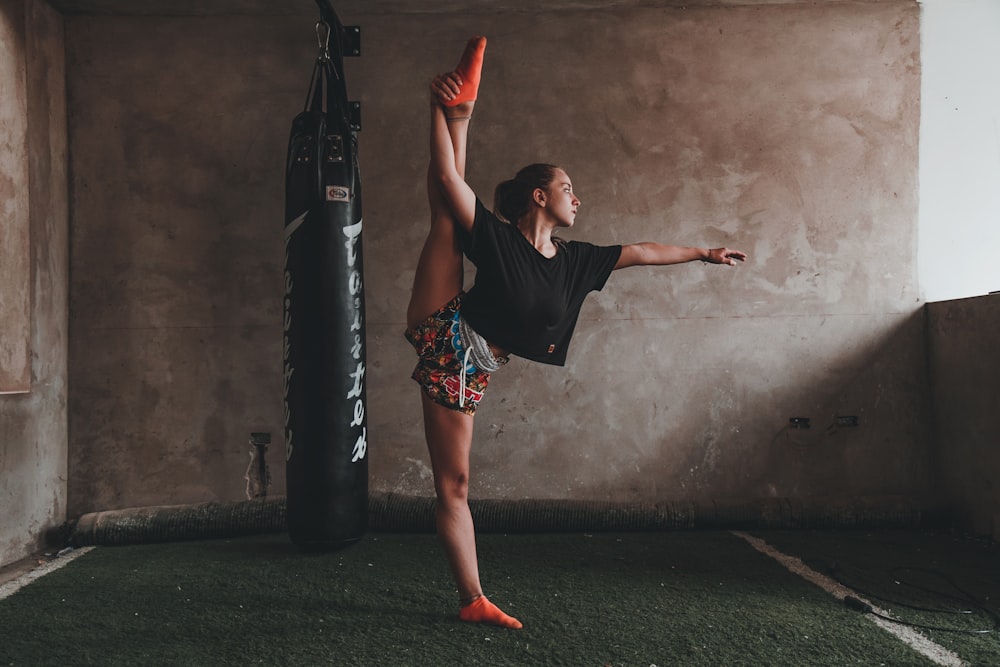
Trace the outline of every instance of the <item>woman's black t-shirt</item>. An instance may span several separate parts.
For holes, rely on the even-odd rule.
[[[565,364],[568,347],[583,303],[589,292],[602,289],[621,254],[621,246],[597,246],[586,242],[570,241],[560,246],[555,257],[545,258],[515,227],[500,220],[477,199],[473,229],[470,234],[463,234],[463,251],[477,267],[475,283],[463,301],[460,311],[475,331],[491,342],[517,355],[534,361],[561,366]]]

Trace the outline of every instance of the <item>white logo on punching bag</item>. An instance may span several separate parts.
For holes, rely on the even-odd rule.
[[[347,239],[346,244],[348,265],[351,269],[348,281],[349,293],[353,299],[354,317],[349,327],[349,333],[354,335],[354,344],[351,350],[353,358],[358,362],[355,371],[349,374],[353,380],[352,385],[346,396],[347,399],[355,399],[350,426],[361,427],[361,432],[354,445],[352,455],[352,462],[358,462],[366,456],[367,448],[367,430],[365,425],[364,381],[365,371],[364,360],[364,342],[361,337],[362,321],[361,314],[363,283],[362,276],[356,267],[357,253],[356,245],[362,230],[362,220],[343,229]]]

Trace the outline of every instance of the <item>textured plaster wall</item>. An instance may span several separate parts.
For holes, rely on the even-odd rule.
[[[0,292],[0,384],[0,395],[27,391],[30,385],[30,285],[28,191],[27,101],[25,76],[24,13],[22,0],[6,0],[0,4],[0,220],[0,285],[5,286]]]
[[[67,496],[67,405],[68,295],[67,160],[63,18],[39,0],[1,0],[0,15],[15,38],[0,40],[4,63],[10,58],[21,61],[24,111],[18,121],[26,147],[27,178],[21,191],[30,233],[30,248],[23,248],[30,271],[29,291],[32,314],[30,328],[30,393],[0,396],[0,565],[17,560],[42,546],[46,530],[59,526],[66,518]],[[10,98],[0,97],[0,108],[10,102]]]
[[[348,62],[348,90],[363,105],[362,162],[364,181],[370,455],[373,490],[432,494],[410,349],[401,336],[412,277],[427,225],[424,178],[427,150],[427,80],[453,65],[468,35],[485,31],[490,37],[483,87],[471,131],[469,181],[487,201],[494,184],[528,161],[548,160],[566,167],[584,204],[570,236],[603,244],[647,240],[743,248],[752,259],[739,269],[693,265],[620,271],[584,308],[567,367],[560,370],[515,360],[496,375],[477,419],[471,491],[480,497],[642,500],[926,494],[930,465],[923,336],[916,281],[916,195],[920,81],[918,5],[900,2],[569,10],[509,13],[342,15],[363,28],[363,57]],[[70,513],[138,505],[241,499],[251,431],[271,431],[272,493],[283,493],[280,345],[283,169],[289,122],[303,103],[316,47],[312,21],[297,17],[76,17],[67,20],[73,192]],[[829,428],[837,414],[859,416],[859,428]],[[814,429],[785,428],[790,416],[810,416]]]
[[[1000,540],[1000,402],[1000,352],[997,348],[997,332],[1000,327],[1000,296],[981,297],[928,304],[927,313],[930,372],[935,419],[935,432],[939,453],[939,479],[949,506],[953,507],[962,527],[982,535],[992,535],[995,540]]]

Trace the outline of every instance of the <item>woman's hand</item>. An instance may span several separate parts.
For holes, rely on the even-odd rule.
[[[707,250],[707,256],[701,261],[714,264],[724,264],[732,266],[736,265],[738,260],[741,262],[746,260],[747,256],[744,252],[727,248],[715,248]]]
[[[438,103],[443,104],[456,98],[461,90],[462,80],[460,76],[455,72],[441,73],[433,79],[430,85],[430,90],[432,98]]]

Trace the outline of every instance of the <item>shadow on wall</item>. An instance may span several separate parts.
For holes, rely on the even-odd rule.
[[[1000,294],[966,299],[927,304],[927,333],[930,383],[934,415],[934,431],[938,457],[935,462],[943,492],[965,529],[1000,540],[1000,397],[1000,348],[997,344],[997,331],[1000,327]]]
[[[801,414],[789,415],[789,422],[773,435],[757,479],[758,490],[761,496],[803,498],[818,494],[830,496],[905,496],[931,507],[939,500],[933,486],[931,425],[924,336],[924,310],[918,310],[892,325],[887,334],[865,345],[866,351],[853,355],[849,349],[836,363],[855,370],[839,383],[812,387],[809,397],[796,403],[801,406],[812,406]]]
[[[483,410],[473,454],[477,498],[509,497],[627,502],[704,501],[788,498],[904,496],[928,500],[931,453],[923,319],[919,309],[910,313],[730,318],[724,327],[703,318],[583,322],[573,364],[556,373],[527,364],[512,364],[491,383],[494,401]],[[629,350],[612,363],[600,354],[610,341],[623,341],[616,349]],[[791,428],[791,417],[809,418],[810,428]]]

